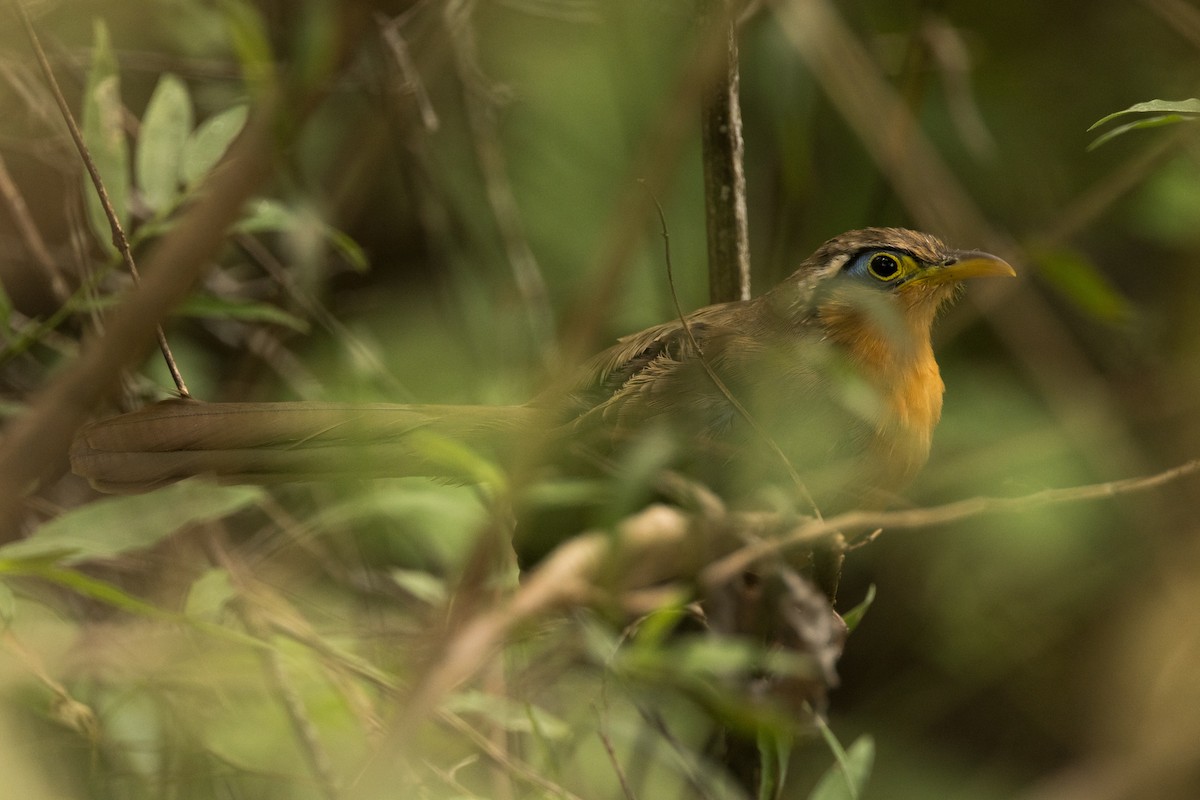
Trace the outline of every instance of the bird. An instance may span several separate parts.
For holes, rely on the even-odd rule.
[[[927,459],[942,408],[944,385],[933,351],[931,331],[939,310],[955,299],[965,279],[1017,275],[1006,260],[982,251],[952,249],[932,235],[902,228],[874,227],[841,233],[825,242],[786,279],[759,297],[711,305],[624,337],[586,362],[575,380],[520,405],[501,406],[287,402],[209,403],[177,398],[87,425],[76,437],[70,455],[73,470],[102,492],[140,493],[198,474],[229,482],[265,483],[350,476],[382,477],[418,475],[458,481],[479,480],[478,459],[460,457],[463,452],[478,452],[503,464],[537,436],[562,463],[619,464],[650,442],[670,453],[664,460],[727,496],[752,504],[787,491],[824,511],[904,489]]]

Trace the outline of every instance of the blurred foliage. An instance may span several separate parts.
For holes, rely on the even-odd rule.
[[[520,591],[514,567],[484,547],[502,514],[480,490],[413,479],[240,490],[186,484],[132,499],[104,500],[68,474],[35,497],[36,535],[0,550],[0,774],[13,797],[746,797],[706,750],[719,721],[761,724],[796,747],[776,765],[784,798],[1193,798],[1200,779],[1195,676],[1200,673],[1200,553],[1194,479],[1146,494],[883,536],[848,555],[838,607],[856,625],[845,646],[823,736],[749,700],[739,684],[767,664],[798,679],[815,670],[744,642],[666,636],[687,621],[693,586],[674,585],[628,609],[612,583],[561,612],[523,621],[411,731],[401,703],[461,624]],[[560,342],[609,279],[620,287],[592,346],[673,316],[655,220],[625,216],[637,178],[658,177],[682,306],[706,302],[698,136],[693,127],[667,158],[645,161],[682,91],[700,30],[691,4],[636,0],[363,0],[25,0],[138,256],[169,231],[267,92],[313,89],[318,99],[283,115],[274,182],[244,212],[212,270],[167,330],[191,389],[202,398],[517,403],[546,385]],[[1200,83],[1200,12],[1182,0],[1071,0],[1042,4],[857,0],[833,4],[1019,264],[1020,286],[976,290],[945,317],[937,333],[947,402],[930,464],[903,501],[919,506],[1153,473],[1200,454],[1200,165],[1194,124],[1119,134],[1195,118],[1195,101],[1145,103],[1147,97],[1192,97]],[[38,238],[73,290],[59,294],[9,199],[0,215],[0,403],[12,414],[77,351],[80,338],[128,285],[89,184],[20,29],[0,26],[0,155]],[[870,224],[918,224],[764,3],[740,27],[749,204],[755,288],[769,287],[830,234]],[[167,395],[162,367],[151,359],[106,414]],[[334,41],[329,16],[351,5],[372,21],[358,41]],[[626,510],[654,453],[608,489]],[[570,505],[596,486],[538,486],[551,502]],[[632,241],[629,263],[614,270],[610,253]]]

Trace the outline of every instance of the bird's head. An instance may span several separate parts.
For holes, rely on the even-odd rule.
[[[902,485],[909,480],[928,456],[933,429],[941,415],[944,387],[932,349],[931,328],[938,309],[953,297],[963,279],[983,276],[1015,276],[1015,270],[1001,258],[978,251],[952,250],[932,235],[899,228],[870,228],[848,232],[827,241],[788,279],[762,298],[786,333],[807,333],[797,340],[810,342],[813,334],[825,345],[814,358],[825,359],[832,355],[855,369],[830,371],[822,361],[813,362],[812,348],[786,350],[785,357],[792,357],[798,364],[792,368],[803,375],[822,369],[837,380],[824,380],[826,392],[875,430],[872,469],[876,472],[866,482],[883,488]]]
[[[810,256],[791,277],[775,290],[787,313],[795,318],[816,313],[819,317],[852,316],[863,322],[869,317],[875,318],[876,327],[900,323],[909,330],[927,332],[938,309],[953,298],[963,279],[991,276],[1015,276],[1013,268],[1001,258],[984,252],[951,249],[935,236],[901,228],[868,228],[846,232],[827,241]]]

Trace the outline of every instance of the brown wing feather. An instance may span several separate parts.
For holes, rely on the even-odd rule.
[[[749,338],[750,332],[740,330],[744,314],[739,313],[748,303],[727,303],[702,308],[688,316],[689,335],[682,322],[677,319],[620,339],[618,343],[593,359],[584,384],[573,396],[578,415],[572,424],[577,427],[600,422],[607,426],[624,427],[673,410],[683,398],[690,404],[702,404],[718,390],[704,371],[692,339],[710,362],[722,360],[734,338]]]
[[[576,413],[568,424],[572,442],[605,450],[623,445],[646,430],[663,429],[673,436],[684,471],[735,496],[752,496],[762,487],[787,481],[789,471],[780,459],[781,452],[811,491],[825,497],[846,483],[846,471],[854,466],[847,458],[861,452],[868,428],[846,404],[856,389],[829,372],[854,376],[831,342],[823,342],[824,329],[812,313],[797,313],[800,298],[793,292],[785,308],[778,308],[769,295],[753,301],[701,309],[688,317],[695,345],[678,319],[626,338],[592,360],[590,377],[576,397]],[[755,422],[748,423],[705,368],[705,361]]]

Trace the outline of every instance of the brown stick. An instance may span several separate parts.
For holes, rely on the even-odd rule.
[[[816,519],[799,524],[783,535],[757,541],[709,565],[701,574],[700,585],[710,587],[719,586],[740,574],[757,560],[790,547],[818,542],[835,535],[845,534],[848,540],[875,531],[934,527],[986,514],[1017,513],[1047,506],[1113,497],[1124,494],[1149,490],[1200,471],[1200,459],[1196,459],[1154,475],[1073,487],[1047,489],[1036,493],[1014,497],[974,497],[934,507],[881,512],[853,511],[825,519]]]
[[[737,27],[729,0],[709,0],[712,7],[710,24],[720,29],[725,41],[724,51],[712,83],[704,93],[701,102],[701,135],[708,255],[710,303],[750,299],[750,271],[742,128],[739,97],[739,73]]]

